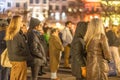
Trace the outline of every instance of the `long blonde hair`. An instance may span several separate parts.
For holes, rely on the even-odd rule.
[[[89,41],[90,38],[93,37],[99,39],[102,33],[103,34],[105,35],[105,32],[103,24],[101,19],[95,18],[93,18],[88,25],[86,34],[85,35],[84,39],[86,42]],[[93,36],[96,35],[98,36]]]
[[[12,18],[10,23],[6,31],[5,41],[6,40],[13,40],[14,36],[20,31],[21,21],[22,20],[21,16],[17,15],[16,16],[12,16],[14,17]]]

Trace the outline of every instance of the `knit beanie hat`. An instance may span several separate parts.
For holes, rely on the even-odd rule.
[[[40,24],[41,23],[40,20],[37,19],[32,17],[30,20],[30,22],[29,27],[34,28]]]

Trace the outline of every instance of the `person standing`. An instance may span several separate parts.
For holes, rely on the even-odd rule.
[[[73,40],[71,44],[71,50],[70,48],[71,58],[72,58],[71,63],[72,75],[76,77],[76,80],[84,80],[84,77],[82,76],[82,72],[81,68],[86,66],[86,62],[85,64],[86,60],[86,54],[85,49],[84,36],[87,29],[87,24],[89,23],[85,22],[79,22],[77,25],[77,26]]]
[[[64,49],[63,45],[62,44],[58,34],[59,34],[59,30],[57,29],[52,29],[51,31],[51,35],[49,41],[49,52],[50,60],[50,64],[51,78],[53,80],[59,80],[59,78],[57,76],[57,71],[60,63],[61,57],[61,51],[65,50]]]
[[[1,56],[2,52],[6,49],[6,43],[4,39],[7,26],[8,26],[8,22],[6,20],[2,19],[0,19],[0,62],[1,60]],[[0,66],[0,80],[9,80],[10,70],[8,67],[5,67],[1,66],[1,63]]]
[[[70,49],[71,43],[73,39],[73,37],[70,31],[70,27],[72,26],[72,22],[71,21],[67,21],[65,24],[65,27],[62,32],[62,38],[64,49],[64,67],[66,68],[70,68],[69,60],[70,54]]]
[[[6,31],[6,35],[5,38],[7,46],[8,53],[8,57],[10,61],[10,62],[12,65],[11,71],[10,80],[27,80],[27,66],[26,62],[28,54],[27,44],[25,39],[24,38],[23,34],[20,32],[20,28],[22,23],[22,17],[18,15],[15,15],[11,20],[11,21]]]
[[[42,31],[42,26],[41,22],[37,19],[35,18],[31,18],[30,23],[30,27],[27,34],[28,38],[28,41],[30,52],[33,58],[33,65],[31,65],[32,76],[32,80],[37,80],[38,75],[39,71],[41,68],[40,67],[44,66],[46,63],[46,57],[44,47],[42,44],[41,40],[41,36],[40,33],[41,35],[40,31]]]
[[[115,27],[111,27],[113,28],[110,27],[108,31],[106,33],[108,40],[109,45],[110,47],[110,51],[113,57],[114,63],[115,61],[115,66],[117,70],[116,69],[117,73],[117,76],[120,76],[120,57],[118,48],[119,48],[120,43],[120,39],[117,33],[117,29],[119,28]]]
[[[105,34],[104,27],[102,22],[103,21],[97,18],[93,18],[88,25],[87,31],[85,35],[84,39],[86,43],[87,56],[86,67],[87,71],[86,69],[87,74],[86,72],[87,76],[86,74],[86,80],[108,80],[108,70],[109,72],[108,62],[110,62],[112,58],[111,53],[110,55],[109,47],[106,35]]]

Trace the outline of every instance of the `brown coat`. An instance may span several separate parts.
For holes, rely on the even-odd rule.
[[[60,38],[54,35],[51,35],[49,41],[49,48],[50,62],[50,68],[51,72],[57,72],[58,67],[60,62],[60,55],[61,51],[65,50],[64,49],[62,44]]]
[[[89,45],[88,44],[87,53],[87,79],[85,80],[108,80],[107,74],[109,69],[108,66],[107,61],[111,60],[111,56],[109,50],[108,43],[106,38],[107,37],[103,35],[102,34],[101,39],[92,39]]]

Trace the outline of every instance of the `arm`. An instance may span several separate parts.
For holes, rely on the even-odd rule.
[[[72,42],[71,47],[71,52],[73,59],[74,57],[76,61],[80,64],[82,65],[80,66],[85,66],[85,61],[83,53],[84,53],[83,50],[83,46],[79,39],[75,39],[75,40],[76,41]]]
[[[42,53],[41,52],[38,48],[38,45],[39,47],[37,40],[36,42],[37,36],[34,34],[36,33],[32,33],[28,35],[28,38],[29,48],[32,55],[42,59]]]
[[[55,44],[55,46],[58,50],[63,51],[64,49],[63,45],[62,44],[58,38],[57,40],[57,36],[53,41]]]
[[[104,58],[109,61],[112,59],[111,54],[109,50],[109,47],[108,42],[106,36],[102,35],[102,37],[100,38],[102,38],[101,42],[103,53]]]
[[[63,42],[66,42],[66,37],[67,33],[66,35],[66,30],[63,30],[62,34],[62,38]]]

